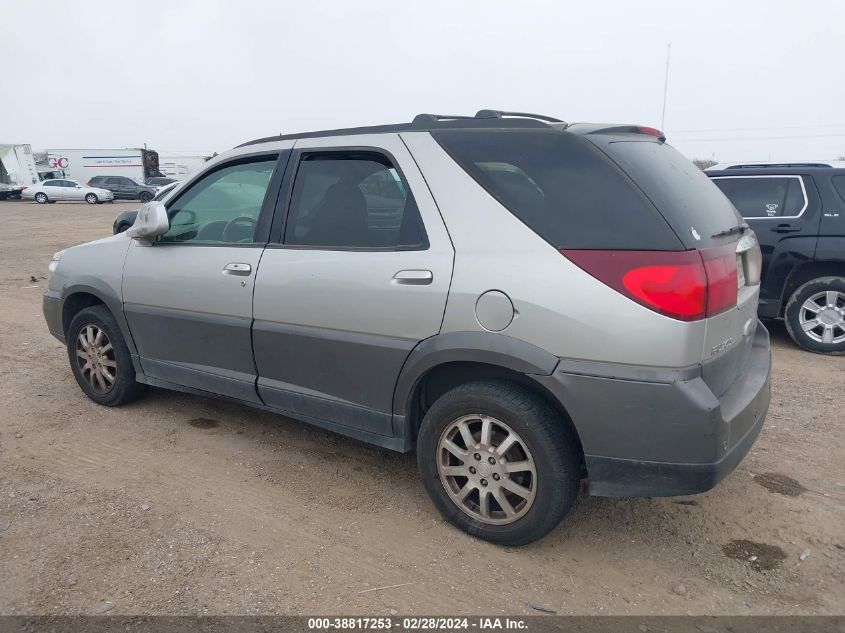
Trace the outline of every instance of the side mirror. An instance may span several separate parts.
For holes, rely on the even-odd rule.
[[[149,245],[155,237],[165,234],[170,228],[168,215],[165,205],[157,201],[152,201],[143,205],[138,212],[135,222],[126,232],[130,238],[139,240],[141,243]]]

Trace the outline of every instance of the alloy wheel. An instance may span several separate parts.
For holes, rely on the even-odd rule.
[[[825,344],[837,344],[845,341],[845,293],[833,290],[828,290],[811,295],[801,306],[799,313],[799,323],[805,335],[814,341]]]
[[[77,365],[83,377],[97,394],[107,394],[114,387],[117,377],[117,366],[114,349],[105,331],[95,324],[87,324],[80,328],[75,347]]]
[[[525,442],[511,427],[496,418],[481,414],[460,416],[448,425],[441,436],[437,449],[437,467],[441,482],[452,501],[464,512],[473,518],[486,524],[499,525],[512,523],[523,517],[530,509],[536,496],[537,476],[535,463]]]

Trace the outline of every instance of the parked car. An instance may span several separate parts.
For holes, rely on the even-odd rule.
[[[51,334],[66,344],[72,372],[84,393],[95,402],[114,407],[138,398],[146,385],[221,397],[290,416],[391,450],[415,451],[423,483],[442,515],[470,534],[499,543],[524,544],[544,536],[570,511],[583,474],[591,494],[617,496],[683,495],[708,490],[737,466],[761,430],[770,399],[769,334],[756,318],[760,268],[760,247],[733,207],[704,174],[671,147],[659,131],[642,126],[567,124],[549,117],[488,111],[469,117],[417,116],[411,123],[262,138],[218,156],[164,201],[144,205],[135,224],[126,232],[54,254],[43,311]]]
[[[145,184],[150,186],[159,187],[159,188],[163,186],[178,182],[176,179],[167,177],[150,177],[145,180]]]
[[[20,199],[24,188],[22,185],[0,183],[0,200],[13,199]]]
[[[124,176],[94,176],[89,180],[88,185],[102,188],[110,190],[114,195],[114,199],[120,199],[139,200],[144,203],[149,202],[154,197],[157,192],[156,187],[144,184],[137,180]]]
[[[743,164],[725,165],[719,170],[708,170],[707,174],[737,208],[759,239],[763,255],[762,279],[758,312],[762,318],[783,319],[791,338],[803,348],[818,353],[845,354],[845,164],[839,167],[824,163],[784,163],[780,164]]]
[[[139,209],[132,209],[120,213],[115,219],[113,225],[113,235],[125,231],[133,225],[136,219]],[[164,200],[178,185],[179,181],[175,181],[167,185],[161,187],[153,200],[158,201]]]
[[[53,203],[60,201],[84,201],[90,204],[95,204],[114,201],[112,192],[98,187],[84,186],[75,181],[66,179],[56,179],[54,180],[47,180],[25,188],[22,193],[22,198],[26,200],[35,200],[38,204]]]

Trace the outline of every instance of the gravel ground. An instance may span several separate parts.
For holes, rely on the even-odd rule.
[[[774,361],[774,396],[767,423],[753,450],[735,472],[709,493],[689,498],[624,500],[581,497],[569,518],[541,542],[522,548],[502,548],[471,538],[441,521],[419,484],[413,456],[386,452],[275,415],[198,397],[152,389],[140,402],[118,409],[101,408],[84,397],[70,374],[64,348],[48,334],[40,312],[49,255],[62,248],[109,234],[114,215],[134,204],[85,205],[0,202],[0,527],[0,614],[391,614],[537,614],[528,603],[566,614],[845,614],[845,463],[842,413],[845,402],[845,359],[808,354],[793,346],[781,325],[771,324]]]

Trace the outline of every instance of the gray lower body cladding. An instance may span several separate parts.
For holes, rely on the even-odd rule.
[[[62,316],[62,303],[60,297],[45,293],[42,300],[42,308],[45,320],[49,331],[52,335],[63,343],[65,343],[65,337],[63,329]]]
[[[604,496],[670,496],[698,493],[710,489],[735,468],[749,450],[761,429],[769,406],[771,361],[768,333],[759,323],[755,334],[728,354],[736,354],[742,361],[730,386],[721,386],[710,375],[708,363],[682,370],[655,371],[621,366],[610,372],[605,364],[601,369],[606,375],[596,375],[598,368],[587,365],[581,369],[585,373],[573,373],[573,367],[564,360],[551,376],[535,376],[567,409],[579,434],[584,449],[590,494]],[[730,366],[723,357],[711,362]]]

